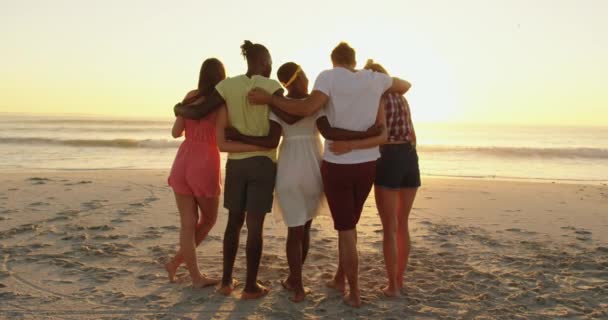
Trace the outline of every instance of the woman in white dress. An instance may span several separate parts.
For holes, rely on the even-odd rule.
[[[274,110],[269,119],[280,124],[283,130],[283,139],[279,148],[279,155],[277,167],[277,178],[275,188],[275,209],[281,216],[288,229],[286,252],[290,273],[286,280],[282,281],[284,288],[295,293],[291,301],[299,302],[304,300],[306,292],[303,286],[302,277],[302,268],[309,249],[310,239],[310,229],[313,218],[318,214],[323,196],[323,186],[320,171],[322,156],[323,145],[316,127],[317,115],[304,118],[294,117],[283,113],[279,110]],[[299,99],[308,97],[308,80],[301,67],[291,61],[281,66],[277,72],[277,77],[288,91],[287,97]]]

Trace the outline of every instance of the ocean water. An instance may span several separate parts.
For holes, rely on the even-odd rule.
[[[608,127],[544,127],[419,124],[416,128],[421,171],[423,175],[463,177],[494,179],[522,179],[603,183],[608,182]],[[86,169],[109,169],[170,168],[181,139],[173,139],[170,134],[173,119],[124,119],[84,116],[35,116],[7,114],[0,114],[0,169],[56,169],[63,170]],[[221,157],[225,162],[225,153]]]

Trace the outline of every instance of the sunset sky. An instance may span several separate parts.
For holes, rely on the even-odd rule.
[[[331,49],[343,39],[356,48],[360,67],[370,57],[383,64],[392,74],[409,80],[414,84],[409,96],[415,120],[422,122],[511,123],[523,124],[608,125],[608,0],[554,0],[368,1],[166,1],[0,0],[0,112],[100,114],[114,116],[172,117],[172,106],[196,85],[200,64],[207,57],[218,57],[225,63],[229,76],[244,73],[246,69],[239,47],[245,39],[264,44],[270,49],[274,62],[273,78],[282,62],[299,62],[312,80],[322,70],[331,67],[329,56]]]

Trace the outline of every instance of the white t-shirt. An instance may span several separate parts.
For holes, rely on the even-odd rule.
[[[314,89],[323,93],[328,96],[329,100],[325,108],[325,112],[332,127],[340,128],[355,131],[365,131],[375,123],[381,97],[392,85],[392,79],[386,74],[364,70],[353,72],[340,66],[320,73],[315,82]],[[324,161],[341,164],[352,164],[368,162],[377,160],[380,156],[378,147],[354,150],[342,155],[333,154],[329,149],[329,141],[325,142]]]

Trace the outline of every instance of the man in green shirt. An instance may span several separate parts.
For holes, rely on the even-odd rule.
[[[260,87],[274,94],[283,95],[283,89],[277,81],[269,79],[272,62],[269,52],[263,45],[245,41],[241,48],[248,65],[247,74],[225,79],[218,84],[215,91],[201,102],[191,105],[178,105],[174,108],[175,114],[191,119],[200,119],[217,111],[216,135],[219,151],[228,152],[226,171],[224,197],[224,206],[229,212],[228,222],[225,230],[223,248],[223,276],[219,292],[228,295],[232,292],[236,283],[232,277],[234,263],[238,248],[240,231],[246,219],[248,231],[246,253],[247,259],[247,274],[245,287],[242,295],[242,299],[253,299],[264,297],[269,290],[257,282],[257,275],[263,247],[263,226],[266,213],[271,212],[276,172],[276,150],[281,134],[280,125],[269,121],[269,107],[265,105],[251,108],[246,94],[255,87]],[[227,140],[224,130],[230,127],[249,137],[251,144]]]

